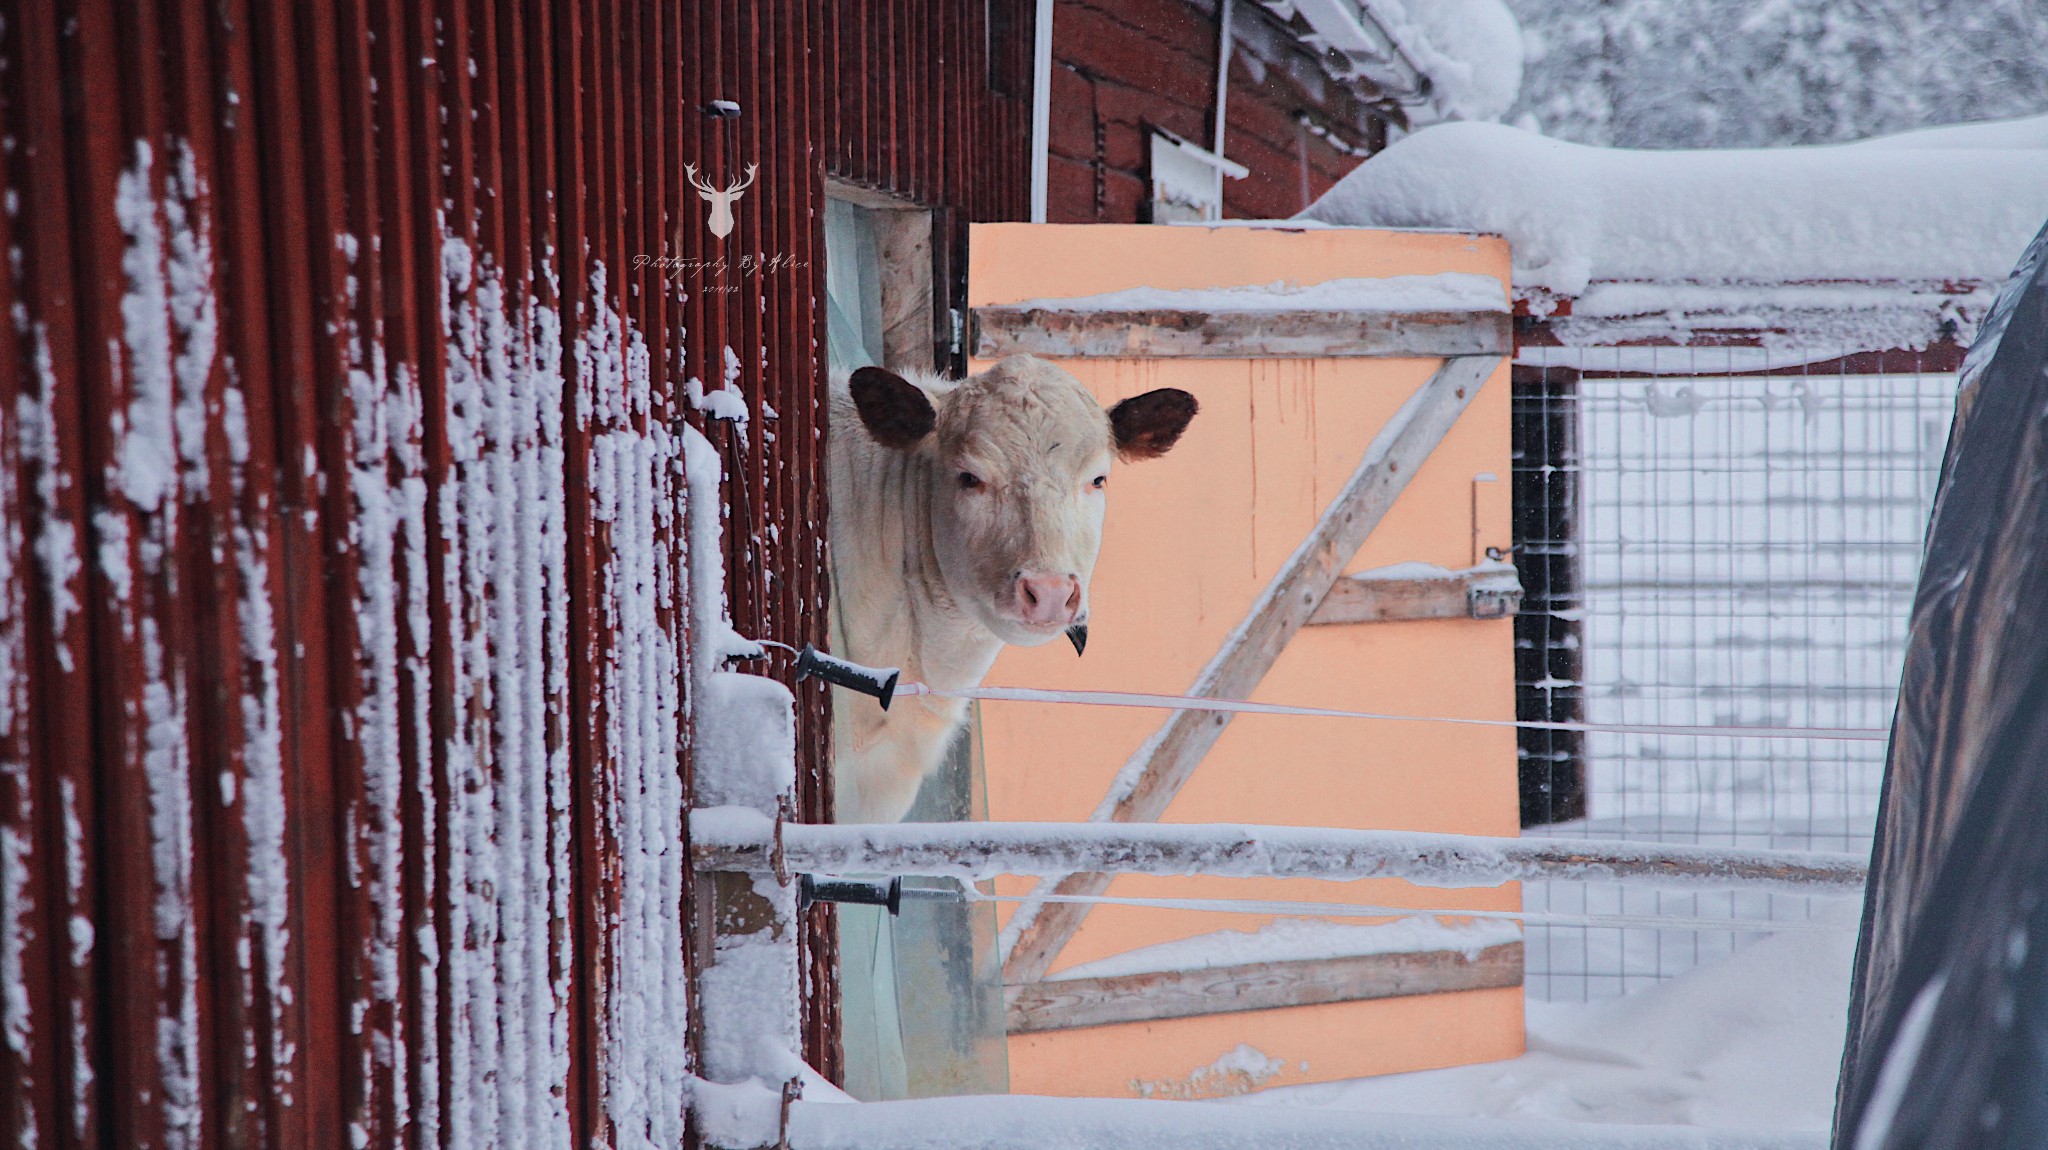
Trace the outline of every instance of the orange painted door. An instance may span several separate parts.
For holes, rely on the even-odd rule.
[[[1374,434],[1442,361],[1380,358],[1152,359],[1061,359],[1106,404],[1164,385],[1193,392],[1203,410],[1169,456],[1114,471],[1105,537],[1091,592],[1091,634],[1085,658],[1062,643],[1004,652],[987,681],[997,685],[1177,693],[1185,691],[1357,466]],[[1014,1092],[1106,1096],[1194,1097],[1511,1057],[1523,1049],[1521,991],[1503,988],[1015,1034],[1009,1040]],[[1295,717],[1237,717],[1166,812],[1166,821],[1262,823],[1511,835],[1517,833],[1516,744],[1512,729]],[[1194,289],[1462,271],[1507,280],[1508,246],[1495,236],[1319,228],[989,224],[973,228],[970,303],[977,307],[1139,288]],[[1513,719],[1512,620],[1443,619],[1307,627],[1292,641],[1253,697],[1265,701],[1404,714]],[[1350,572],[1414,562],[1462,569],[1478,546],[1509,546],[1509,379],[1504,361],[1349,565]],[[1053,704],[985,703],[979,710],[990,819],[1085,820],[1103,798],[1114,774],[1169,713]],[[1110,895],[1309,900],[1421,908],[1519,909],[1518,888],[1445,891],[1387,882],[1123,878]],[[1052,975],[1140,948],[1225,931],[1253,931],[1270,920],[1242,914],[1097,906],[1054,965]],[[1025,894],[1028,880],[999,881],[1002,894]]]

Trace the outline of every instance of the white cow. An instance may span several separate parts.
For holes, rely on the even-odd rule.
[[[1198,409],[1194,397],[1175,389],[1154,390],[1104,410],[1070,373],[1033,357],[1018,354],[957,383],[921,373],[913,380],[873,366],[832,381],[828,454],[829,534],[833,565],[835,654],[868,666],[901,668],[904,680],[954,688],[978,685],[1005,643],[1033,647],[1067,634],[1078,652],[1085,646],[1089,581],[1099,550],[1110,464],[1158,457],[1172,447]],[[964,720],[964,702],[929,696],[900,697],[886,713],[871,699],[834,688],[836,815],[841,823],[900,820]]]

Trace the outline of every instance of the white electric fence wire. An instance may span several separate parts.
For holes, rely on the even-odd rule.
[[[1097,691],[1066,691],[1008,687],[941,688],[915,682],[898,684],[896,697],[924,695],[961,699],[1075,704],[1123,707],[1374,720],[1603,733],[1883,742],[1889,738],[1889,731],[1876,728],[1781,728],[1645,724],[1610,724],[1507,720],[1394,714],[1161,694]]]
[[[1313,918],[1376,918],[1430,916],[1518,921],[1527,925],[1666,929],[1712,931],[1855,931],[1857,922],[1751,920],[1657,915],[1599,914],[1568,914],[1462,908],[1427,908],[1280,900],[1064,895],[1007,895],[983,893],[968,886],[965,900],[979,902],[1039,903],[1054,902]]]

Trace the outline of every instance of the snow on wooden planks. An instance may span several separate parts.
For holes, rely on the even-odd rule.
[[[974,308],[974,357],[986,359],[1021,352],[1056,358],[1205,358],[1446,357],[1508,354],[1512,346],[1511,322],[1501,282],[1488,276],[1450,272],[1432,275],[1344,278],[1301,286],[1287,283],[1203,289],[1134,288],[1094,295],[1033,300]]]
[[[1516,571],[1510,563],[1493,563],[1456,572],[1417,564],[1414,571],[1396,569],[1362,572],[1344,577],[1335,582],[1305,625],[1387,622],[1408,620],[1469,618],[1482,620],[1510,617],[1518,612],[1522,591]]]
[[[974,309],[973,356],[988,359],[1023,352],[1051,358],[1265,358],[1366,356],[1391,357],[1501,355],[1511,350],[1511,318],[1504,312],[1466,311],[1380,311],[1309,309],[1279,311],[1148,309],[1100,311],[1053,307],[995,306]]]

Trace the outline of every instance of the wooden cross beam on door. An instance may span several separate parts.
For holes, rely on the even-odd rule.
[[[1496,354],[1449,357],[1377,433],[1359,465],[1316,524],[1186,693],[1194,697],[1248,699],[1298,630],[1307,623],[1353,557],[1502,360]],[[1126,763],[1092,817],[1094,821],[1156,822],[1232,719],[1228,713],[1175,711]],[[1033,901],[1022,903],[1004,931],[1004,982],[1015,985],[1040,981],[1086,916],[1087,904]],[[1108,888],[1111,875],[1083,872],[1041,882],[1034,894],[1098,896]]]

